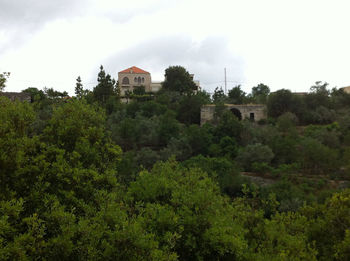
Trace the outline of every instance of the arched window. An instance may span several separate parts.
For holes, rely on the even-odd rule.
[[[137,77],[135,77],[134,80],[135,84],[137,81]]]
[[[142,82],[143,84],[145,80],[143,76],[142,78]]]
[[[122,81],[122,84],[129,84],[129,78],[128,77],[124,77]]]
[[[141,82],[141,77],[139,75],[138,80],[139,85]]]
[[[242,120],[242,115],[240,111],[236,108],[232,108],[231,111],[237,118],[238,120]]]

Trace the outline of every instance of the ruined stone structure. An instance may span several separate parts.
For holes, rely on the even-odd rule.
[[[232,112],[239,120],[246,119],[248,119],[254,121],[258,121],[262,119],[266,119],[267,117],[267,110],[265,105],[261,104],[249,104],[241,105],[229,104],[225,104],[226,108]],[[202,106],[201,111],[201,125],[202,125],[207,122],[213,121],[216,105],[206,105]]]
[[[31,98],[30,94],[22,92],[0,92],[0,96],[4,96],[8,98],[13,101],[18,100],[23,102],[24,101],[31,102]]]

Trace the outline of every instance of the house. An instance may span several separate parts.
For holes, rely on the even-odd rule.
[[[350,86],[346,86],[348,87],[339,88],[341,89],[346,93],[350,94]]]
[[[125,95],[127,91],[132,92],[136,88],[134,87],[144,86],[147,93],[153,92],[158,92],[161,88],[161,82],[152,82],[151,78],[151,74],[148,72],[135,66],[133,66],[129,68],[119,72],[118,75],[118,80],[120,92],[121,97],[125,96]]]
[[[158,81],[156,82],[152,82],[151,75],[150,73],[146,71],[135,66],[129,68],[118,72],[118,85],[120,92],[121,97],[125,97],[127,91],[132,92],[136,87],[143,86],[145,87],[145,93],[155,93],[160,90],[162,86],[162,82]],[[200,90],[200,86],[199,81],[194,81],[197,87],[196,91]],[[195,75],[191,74],[192,80]]]

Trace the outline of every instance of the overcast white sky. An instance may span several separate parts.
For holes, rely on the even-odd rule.
[[[0,72],[7,71],[12,72],[5,91],[19,91],[29,87],[49,87],[74,94],[75,79],[80,75],[86,88],[92,89],[96,84],[97,74],[101,63],[112,77],[117,78],[117,72],[134,65],[150,72],[153,80],[163,80],[164,70],[170,65],[182,65],[200,81],[203,88],[211,93],[218,86],[224,86],[224,68],[227,68],[228,89],[240,83],[246,92],[259,83],[265,83],[273,90],[285,88],[295,91],[307,91],[315,81],[327,81],[332,86],[342,87],[350,85],[350,73],[349,69],[350,55],[350,20],[349,16],[350,0],[221,0],[212,1],[202,0],[58,0],[0,0]]]

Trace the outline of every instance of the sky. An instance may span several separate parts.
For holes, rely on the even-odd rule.
[[[239,84],[245,92],[249,93],[253,87],[260,83],[268,85],[272,91],[284,88],[299,92],[307,91],[317,81],[329,82],[330,87],[342,87],[350,85],[349,63],[350,59],[350,21],[348,13],[350,2],[346,0],[186,0],[50,0],[0,0],[0,72],[11,72],[5,91],[20,91],[29,87],[50,88],[61,91],[67,91],[73,96],[77,76],[81,76],[84,87],[91,90],[96,86],[99,68],[102,64],[106,72],[117,80],[117,72],[135,65],[151,73],[153,81],[163,81],[166,67],[174,65],[182,65],[199,80],[202,88],[212,93],[216,87],[224,87],[224,67],[227,75],[227,90]]]

